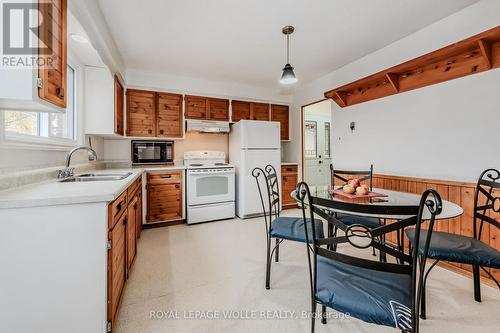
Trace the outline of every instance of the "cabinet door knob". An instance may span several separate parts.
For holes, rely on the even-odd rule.
[[[58,97],[63,98],[64,96],[64,89],[63,87],[59,87],[56,89],[56,93]]]

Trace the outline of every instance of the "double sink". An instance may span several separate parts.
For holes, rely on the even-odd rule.
[[[74,176],[60,180],[58,181],[63,183],[72,182],[84,182],[107,181],[115,181],[122,180],[128,177],[133,173],[129,172],[127,173],[105,174],[95,174],[91,173]]]

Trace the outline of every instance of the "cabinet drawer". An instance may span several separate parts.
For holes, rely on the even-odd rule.
[[[296,165],[283,165],[282,164],[281,169],[282,174],[297,174],[298,172],[298,166]]]
[[[148,185],[151,184],[161,184],[178,183],[182,183],[182,172],[178,171],[174,172],[148,172],[147,177],[147,181]]]
[[[135,181],[128,187],[127,192],[128,201],[130,201],[134,199],[135,192],[139,189],[142,184],[141,177],[140,177]]]
[[[109,216],[108,221],[108,229],[112,229],[118,221],[123,212],[127,211],[127,191],[124,191],[119,197],[108,206],[108,212]]]

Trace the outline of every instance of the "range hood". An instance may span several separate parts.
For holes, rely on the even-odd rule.
[[[200,120],[186,120],[187,124],[187,131],[195,132],[212,133],[229,133],[230,129],[229,122],[220,121]]]

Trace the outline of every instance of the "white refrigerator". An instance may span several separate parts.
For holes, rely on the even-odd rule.
[[[252,175],[252,171],[255,167],[259,167],[263,169],[269,164],[273,166],[276,170],[281,192],[281,164],[280,123],[276,122],[260,121],[242,120],[232,125],[229,137],[229,162],[235,166],[236,178],[236,215],[242,218],[247,218],[262,215],[262,207],[255,178]],[[266,185],[260,184],[267,209],[268,203]]]

